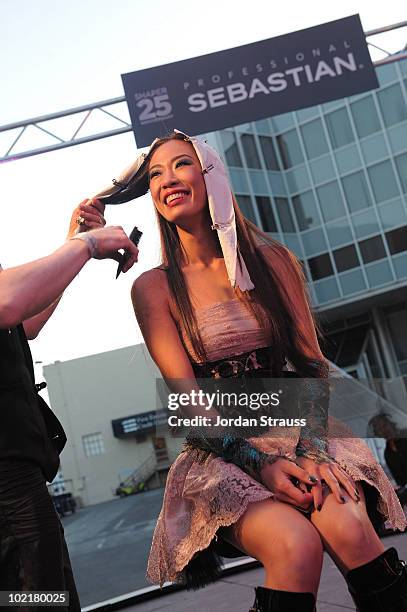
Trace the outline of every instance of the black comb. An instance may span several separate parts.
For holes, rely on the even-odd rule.
[[[130,256],[129,252],[128,251],[124,251],[122,255],[117,269],[116,278],[117,279],[120,274],[123,270],[123,268],[125,264],[128,260]],[[129,238],[137,248],[138,245],[142,234],[142,232],[135,226],[132,231],[129,237]]]

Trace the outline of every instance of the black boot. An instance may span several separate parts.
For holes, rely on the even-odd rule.
[[[315,596],[311,593],[301,593],[276,590],[259,586],[255,588],[255,602],[248,612],[313,612],[316,610],[315,605]]]
[[[350,592],[359,612],[407,612],[407,574],[405,562],[399,560],[396,548],[390,548],[372,561],[348,572],[347,579]]]

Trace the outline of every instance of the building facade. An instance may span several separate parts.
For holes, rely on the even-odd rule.
[[[380,88],[374,91],[209,134],[210,141],[224,157],[238,202],[244,214],[264,230],[289,247],[301,259],[309,284],[311,297],[327,337],[325,352],[338,365],[359,378],[401,377],[407,374],[407,60],[378,67],[377,72]]]
[[[61,456],[61,468],[59,476],[54,482],[51,492],[60,493],[67,491],[72,493],[80,505],[89,505],[113,499],[119,485],[129,480],[131,484],[145,482],[151,488],[163,485],[170,465],[181,449],[182,440],[177,438],[163,438],[156,434],[155,422],[151,418],[158,408],[157,379],[161,376],[143,344],[63,362],[56,362],[44,367],[44,375],[47,382],[51,406],[64,426],[68,440]]]

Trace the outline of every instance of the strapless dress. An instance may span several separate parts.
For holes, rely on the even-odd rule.
[[[203,585],[216,577],[216,567],[211,578],[207,569],[208,563],[216,564],[216,552],[225,556],[237,556],[240,552],[230,546],[219,547],[219,529],[233,524],[243,515],[249,504],[273,497],[273,493],[234,464],[226,461],[209,452],[204,460],[197,458],[197,453],[187,447],[177,458],[169,470],[162,506],[154,532],[146,576],[149,581],[162,585],[166,581],[183,583],[189,586]],[[269,346],[271,341],[246,306],[238,298],[195,310],[197,321],[209,362],[212,362]],[[367,502],[375,505],[370,510],[380,516],[389,528],[404,530],[406,526],[406,518],[391,484],[367,445],[361,439],[343,437],[343,433],[329,440],[328,452],[356,482],[361,481],[368,495]],[[262,437],[250,438],[250,442],[260,450],[272,454],[281,453],[295,460],[295,451],[300,435],[300,427],[286,428],[283,437]],[[184,336],[184,342],[192,358],[193,365],[197,364],[188,341]],[[195,581],[190,580],[191,575],[196,570],[203,575]]]

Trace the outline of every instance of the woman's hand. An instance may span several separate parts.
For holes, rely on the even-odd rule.
[[[315,486],[315,480],[312,476],[312,472],[309,473],[304,469],[295,463],[282,457],[270,464],[265,464],[261,472],[261,481],[268,489],[274,493],[276,498],[281,501],[306,510],[310,507],[314,499],[312,493],[308,492],[307,488]],[[298,482],[303,484],[302,490],[293,482]]]
[[[334,462],[317,463],[311,459],[304,457],[297,457],[296,463],[309,473],[318,479],[311,491],[315,509],[321,510],[323,502],[323,482],[327,485],[336,500],[340,503],[345,503],[346,500],[343,494],[344,490],[355,502],[360,502],[360,497],[354,482],[340,466]]]
[[[72,238],[75,234],[88,231],[94,229],[99,229],[105,226],[106,222],[103,215],[105,207],[99,200],[95,199],[89,200],[90,199],[85,199],[75,208],[72,214],[69,227],[67,238],[68,239]]]

